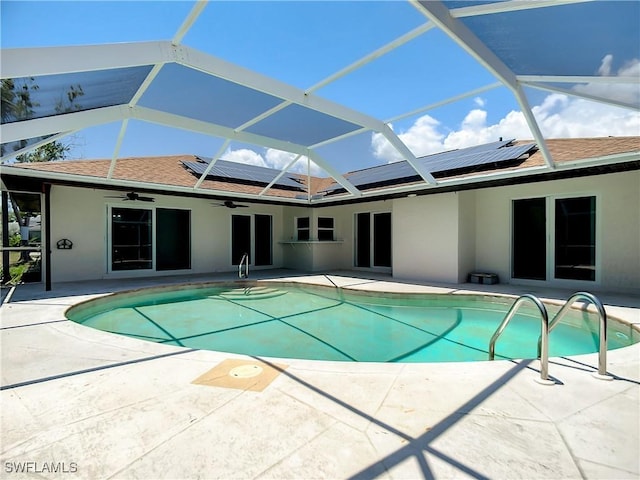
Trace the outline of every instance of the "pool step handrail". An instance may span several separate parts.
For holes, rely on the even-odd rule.
[[[607,317],[605,309],[601,301],[594,295],[588,292],[580,291],[573,294],[564,304],[549,323],[549,332],[551,332],[569,310],[576,301],[581,300],[587,301],[595,306],[599,317],[599,339],[598,362],[598,373],[596,378],[607,379],[613,378],[606,374],[607,364]],[[542,337],[540,337],[538,343],[538,355],[540,355]]]
[[[541,334],[538,355],[540,359],[540,381],[545,383],[550,382],[548,378],[548,352],[549,322],[547,309],[539,298],[531,294],[526,294],[519,297],[510,308],[503,320],[496,330],[491,338],[489,346],[489,360],[494,360],[495,356],[495,343],[503,332],[508,324],[522,304],[527,301],[532,302],[538,308],[541,318]]]
[[[249,274],[249,258],[248,253],[244,253],[239,263],[238,268],[238,274],[239,278],[248,278]],[[244,273],[242,270],[243,262],[245,266]]]

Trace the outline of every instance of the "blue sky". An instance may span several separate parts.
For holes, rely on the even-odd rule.
[[[352,2],[267,2],[211,1],[181,43],[304,89],[426,22],[426,18],[405,1]],[[498,49],[519,48],[519,56],[505,56],[513,67],[527,73],[533,68],[570,74],[640,75],[639,2],[620,2],[622,10],[610,13],[601,4],[585,5],[578,8],[559,7],[466,20],[470,26],[485,23],[482,40]],[[384,121],[420,107],[496,82],[493,76],[439,30],[431,31],[315,93]],[[2,48],[92,44],[171,39],[193,6],[193,2],[167,1],[58,2],[0,1]],[[497,140],[498,137],[528,139],[532,137],[512,93],[503,86],[440,108],[391,123],[394,129],[416,156]],[[525,90],[546,137],[568,137],[640,134],[639,112],[537,90]],[[212,157],[224,140],[131,120],[119,155],[134,156],[192,153]],[[322,155],[341,172],[400,159],[380,135],[368,133],[319,150]],[[83,130],[70,139],[73,158],[110,158],[120,129],[119,123]],[[224,158],[276,167],[288,163],[291,155],[250,145],[232,144]],[[552,27],[565,25],[574,45],[564,45]],[[639,105],[638,85],[616,86]],[[494,34],[499,29],[511,29],[509,46]],[[544,48],[556,48],[565,53],[556,60]],[[538,28],[521,28],[525,21],[533,18]],[[179,98],[193,93],[187,90],[173,92]],[[603,86],[581,85],[585,89]],[[627,41],[635,36],[639,42]]]

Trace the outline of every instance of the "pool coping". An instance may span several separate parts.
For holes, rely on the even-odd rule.
[[[42,467],[45,461],[76,462],[75,478],[192,478],[283,478],[458,477],[548,477],[550,470],[565,478],[638,477],[640,344],[608,352],[608,369],[616,378],[611,382],[598,381],[588,374],[596,370],[597,354],[551,359],[550,374],[562,382],[550,387],[535,384],[537,361],[506,361],[439,364],[377,364],[264,358],[260,360],[289,365],[262,393],[190,384],[199,375],[228,358],[256,360],[242,355],[197,351],[118,336],[76,325],[59,317],[71,303],[106,294],[113,286],[99,283],[73,286],[51,294],[35,294],[20,288],[2,308],[2,381],[3,389],[1,468],[23,461],[36,462],[34,468]],[[371,288],[485,293],[487,289],[469,285],[446,286],[396,282],[388,278],[371,279],[349,272],[328,277],[331,281]],[[615,302],[606,305],[638,329],[640,309]],[[286,276],[289,271],[272,275],[298,282],[327,282],[326,275]],[[119,448],[114,439],[123,435],[130,439],[128,451]],[[518,295],[517,287],[490,286],[507,291],[506,296]],[[70,478],[64,475],[39,472],[47,478]],[[160,391],[166,391],[161,404],[152,401]],[[157,420],[161,418],[168,431],[157,431]],[[166,279],[151,279],[146,284],[166,283]],[[145,287],[129,283],[118,288]],[[24,355],[36,348],[39,355]]]

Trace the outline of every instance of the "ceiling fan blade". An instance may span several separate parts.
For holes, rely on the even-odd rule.
[[[155,199],[151,197],[143,197],[139,196],[138,195],[137,200],[145,202],[155,202]]]

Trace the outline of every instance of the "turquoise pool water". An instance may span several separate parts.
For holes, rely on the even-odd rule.
[[[442,362],[487,360],[490,338],[514,300],[501,297],[462,295],[406,295],[352,292],[341,289],[269,283],[245,287],[236,284],[151,290],[112,295],[80,304],[66,311],[69,319],[92,328],[149,341],[192,348],[271,357],[367,362]],[[598,323],[596,315],[577,310],[565,317],[550,335],[550,356],[562,356],[596,352],[598,347]],[[535,358],[540,326],[539,313],[524,306],[513,319],[497,343],[496,358]],[[640,340],[636,331],[621,323],[610,320],[608,349],[624,347]],[[559,308],[549,307],[550,319]]]

